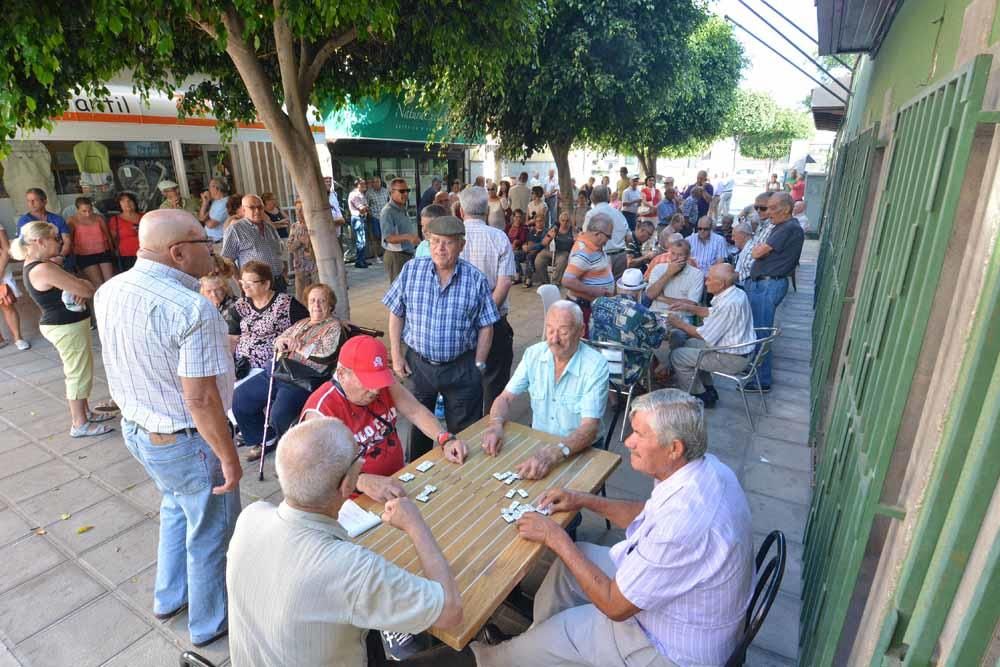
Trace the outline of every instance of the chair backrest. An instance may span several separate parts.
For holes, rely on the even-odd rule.
[[[560,289],[555,285],[549,284],[545,284],[538,287],[537,292],[542,299],[543,309],[543,315],[546,314],[550,306],[561,298]]]
[[[598,351],[605,357],[609,368],[609,380],[614,390],[627,392],[628,378],[625,377],[626,366],[625,361],[625,354],[637,355],[641,355],[640,366],[644,368],[650,365],[654,350],[631,347],[612,341],[596,341],[592,339],[582,339],[582,341]],[[632,382],[637,381],[633,377]]]
[[[784,573],[787,553],[785,537],[781,531],[775,530],[766,537],[756,555],[755,562],[756,572],[754,590],[745,615],[744,633],[739,643],[727,661],[724,667],[741,667],[744,663],[746,652],[763,623],[778,593]],[[776,554],[764,563],[773,545],[776,549]]]
[[[745,373],[748,377],[753,374],[770,352],[771,347],[775,339],[782,334],[778,327],[755,327],[754,330],[758,338],[756,351],[753,355]]]

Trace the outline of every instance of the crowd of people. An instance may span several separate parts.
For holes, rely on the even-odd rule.
[[[500,453],[513,402],[527,393],[533,429],[560,437],[559,444],[541,446],[515,468],[522,479],[543,479],[561,462],[601,443],[611,369],[589,340],[628,346],[623,372],[629,383],[654,370],[655,386],[631,404],[632,433],[625,441],[633,468],[657,481],[646,503],[619,501],[562,490],[548,491],[540,504],[557,512],[593,511],[626,530],[625,539],[610,549],[572,541],[579,516],[564,530],[544,515],[528,514],[516,523],[520,537],[547,545],[558,557],[535,599],[533,628],[513,640],[488,631],[471,647],[478,665],[621,664],[723,664],[738,639],[753,572],[748,506],[734,474],[709,453],[703,413],[719,400],[709,372],[740,372],[750,363],[798,264],[804,237],[791,192],[767,190],[737,217],[728,213],[732,182],[716,190],[704,171],[686,188],[632,176],[623,168],[617,188],[593,178],[565,198],[554,175],[470,184],[434,182],[419,198],[417,222],[407,215],[410,187],[404,178],[356,180],[345,211],[331,188],[330,209],[358,269],[380,260],[387,275],[387,345],[337,317],[335,291],[320,282],[300,202],[292,222],[270,194],[233,194],[216,179],[199,200],[184,198],[171,180],[158,184],[166,199],[160,209],[141,213],[129,192],[119,196],[120,212],[107,221],[81,196],[69,221],[46,210],[46,193],[32,189],[13,244],[0,237],[0,261],[23,259],[23,286],[42,311],[41,330],[62,358],[74,438],[108,433],[112,412],[92,410],[92,329],[97,329],[114,410],[120,411],[124,442],[163,493],[153,613],[164,621],[187,609],[191,642],[200,648],[228,633],[236,665],[363,664],[366,629],[413,633],[459,625],[463,610],[452,571],[396,474],[409,461],[438,447],[450,465],[463,465],[470,451],[456,434],[488,415],[481,446],[488,457]],[[341,505],[357,493],[385,504],[384,522],[406,532],[420,558],[424,576],[411,575],[349,540],[336,520]],[[558,286],[563,295],[546,310],[543,340],[528,347],[515,367],[510,291],[548,283]],[[258,502],[240,512],[241,445],[252,462],[274,450],[284,500],[279,507]],[[768,357],[759,364],[757,391],[767,392],[774,382]],[[401,434],[399,415],[412,426]]]

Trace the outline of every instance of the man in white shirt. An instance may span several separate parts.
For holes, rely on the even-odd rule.
[[[534,624],[522,636],[494,645],[471,643],[479,667],[506,666],[590,665],[596,667],[638,666],[723,665],[738,643],[754,579],[750,512],[747,500],[733,472],[707,451],[708,442],[701,405],[679,389],[664,389],[635,398],[631,411],[633,432],[625,442],[634,469],[655,479],[651,496],[645,503],[614,499],[562,489],[546,491],[538,503],[557,512],[589,509],[626,530],[625,539],[609,548],[587,543],[575,544],[557,522],[539,513],[527,513],[516,523],[520,538],[544,544],[558,557],[534,598]]]
[[[544,185],[544,199],[548,209],[547,227],[552,227],[556,225],[560,192],[559,188],[559,184],[555,169],[550,169],[548,173],[548,178]]]
[[[704,273],[689,263],[690,247],[685,239],[664,243],[667,247],[667,261],[661,262],[651,267],[648,277],[649,285],[645,292],[645,297],[651,301],[650,309],[664,315],[672,310],[678,310],[678,304],[697,305],[701,300],[704,288]],[[657,357],[661,362],[668,363],[670,350],[682,346],[689,336],[682,329],[672,328],[670,332],[669,344],[661,355],[658,351]],[[680,317],[689,324],[694,320],[692,315],[682,312]],[[667,228],[661,234],[661,238],[671,236],[672,232]]]
[[[734,179],[727,173],[723,173],[721,181],[718,182],[715,191],[715,196],[718,197],[717,215],[720,217],[729,214],[731,200],[735,184]]]
[[[611,261],[613,277],[618,279],[627,267],[626,243],[631,238],[631,234],[628,223],[624,215],[610,205],[610,188],[604,184],[595,187],[591,196],[592,207],[586,213],[582,227],[582,231],[587,231],[589,222],[596,213],[604,213],[609,217],[613,225],[612,235],[605,245],[604,250]]]
[[[406,533],[424,576],[414,575],[350,540],[337,518],[343,505],[353,492],[368,447],[359,448],[350,430],[337,418],[313,418],[294,427],[283,436],[278,449],[276,467],[284,499],[278,507],[261,500],[247,507],[237,524],[229,549],[226,579],[229,592],[231,662],[242,667],[281,667],[292,665],[361,667],[366,664],[365,636],[369,629],[418,634],[432,626],[455,629],[463,620],[461,597],[449,565],[412,500],[404,497],[386,501],[382,521]]]
[[[703,319],[702,326],[695,327],[675,315],[668,315],[668,324],[684,331],[689,337],[684,346],[673,350],[671,354],[671,362],[677,377],[677,386],[692,393],[704,403],[706,408],[713,408],[719,397],[712,384],[710,371],[734,374],[743,371],[750,362],[755,348],[756,338],[751,307],[745,291],[736,286],[736,273],[731,265],[723,263],[711,266],[705,281],[706,289],[714,295],[711,308],[681,303],[673,307],[697,315]],[[694,370],[704,347],[728,347],[725,351],[707,353],[702,356],[697,375]]]
[[[630,187],[624,190],[621,197],[622,201],[622,213],[626,219],[630,231],[634,231],[638,212],[638,208],[642,201],[642,193],[639,187],[639,176],[633,176],[630,180]]]
[[[360,177],[356,182],[356,188],[348,195],[348,204],[351,216],[351,226],[354,234],[356,253],[355,268],[368,268],[367,255],[367,234],[366,229],[369,212],[367,194],[367,181]]]
[[[526,219],[527,217],[527,210],[531,195],[531,189],[527,186],[528,176],[527,172],[521,172],[516,183],[510,188],[508,196],[512,213],[520,210]]]

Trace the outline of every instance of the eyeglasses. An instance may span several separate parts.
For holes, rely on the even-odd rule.
[[[262,280],[244,280],[242,279],[238,282],[242,285],[246,285],[261,284],[266,282],[268,281]]]
[[[244,209],[253,211],[254,210],[263,210],[264,207],[261,205],[248,205],[250,206],[245,206],[243,207]]]
[[[704,227],[699,226],[697,229],[699,231],[710,231],[711,229],[711,227]]]
[[[768,209],[768,206],[762,206],[754,205],[754,209],[758,211],[763,211]]]
[[[207,238],[202,239],[183,240],[176,242],[170,245],[169,248],[184,244],[204,244],[208,247],[211,253],[212,245],[216,242],[211,239]]]
[[[393,191],[398,192],[405,194],[411,193],[411,189],[407,188],[403,189],[404,188],[393,188]]]

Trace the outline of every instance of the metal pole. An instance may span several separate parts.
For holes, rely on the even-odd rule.
[[[755,39],[782,59],[799,71],[805,76],[829,93],[836,99],[840,101],[846,106],[848,102],[839,94],[833,91],[821,81],[807,72],[801,67],[782,54],[762,39],[744,27],[727,15],[723,17],[735,26],[739,28]]]
[[[760,0],[760,2],[780,17],[804,36],[818,46],[818,41],[808,33],[787,17],[778,10],[766,0]],[[853,69],[853,67],[841,59],[835,54],[831,54],[832,59],[833,58],[843,66],[848,69]]]
[[[849,88],[837,80],[830,71],[823,67],[805,51],[786,36],[748,4],[745,0],[737,0],[746,8],[801,54],[818,69],[828,76],[835,83],[842,88],[850,97],[851,93]]]

